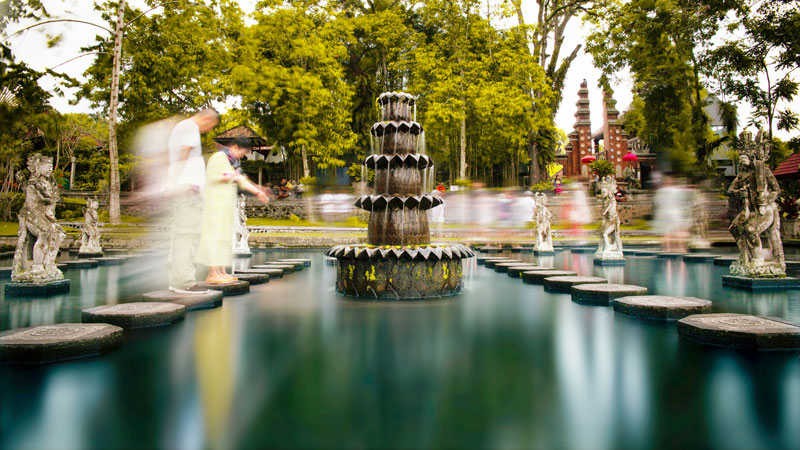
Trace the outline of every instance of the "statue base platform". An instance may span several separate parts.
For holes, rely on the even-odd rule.
[[[252,255],[253,254],[249,251],[234,251],[234,252],[233,256],[237,258],[242,258],[251,257]]]
[[[596,250],[596,248],[576,247],[572,248],[569,250],[573,253],[585,254],[588,253],[594,253]]]
[[[104,253],[103,253],[102,249],[82,249],[77,252],[77,256],[81,258],[103,257]]]
[[[70,288],[70,279],[62,279],[41,283],[28,283],[12,282],[5,285],[5,294],[9,295],[26,296],[53,295],[61,293],[69,292]]]
[[[752,290],[763,289],[800,289],[800,278],[791,277],[769,278],[755,278],[732,275],[723,275],[722,278],[723,285],[739,288]]]
[[[627,262],[623,259],[594,259],[593,261],[594,265],[603,266],[624,266]]]
[[[534,254],[542,256],[555,255],[555,250],[534,250]]]

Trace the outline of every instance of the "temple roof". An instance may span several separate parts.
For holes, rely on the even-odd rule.
[[[785,160],[779,164],[773,173],[776,177],[787,178],[800,178],[800,154],[796,153],[790,156]]]
[[[266,148],[267,146],[266,140],[258,135],[257,133],[247,126],[241,125],[224,131],[215,137],[213,140],[219,144],[227,146],[236,138],[245,138],[249,140],[254,150],[262,147]]]

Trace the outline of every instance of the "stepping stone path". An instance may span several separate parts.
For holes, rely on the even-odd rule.
[[[241,295],[249,292],[250,284],[246,281],[238,280],[220,284],[214,283],[198,282],[197,285],[204,288],[212,290],[221,291],[225,297],[226,296]]]
[[[621,297],[639,295],[643,295],[647,293],[647,288],[635,285],[613,284],[583,284],[571,287],[572,300],[577,303],[607,306],[615,299]]]
[[[697,314],[680,319],[677,324],[678,335],[709,345],[728,347],[751,350],[771,350],[800,349],[800,326],[791,323],[780,319],[742,314]]]
[[[537,267],[537,264],[533,263],[509,262],[499,262],[494,264],[494,270],[499,273],[506,273],[509,267],[513,267],[523,265],[528,265],[531,267]]]
[[[118,257],[101,257],[97,258],[91,258],[92,260],[97,262],[98,265],[119,265],[123,263],[124,262],[124,258]]]
[[[713,262],[714,265],[728,266],[738,259],[738,257],[736,256],[722,256],[714,259]]]
[[[251,285],[258,285],[268,283],[270,279],[270,274],[262,273],[264,274],[256,273],[238,273],[238,270],[236,274],[231,275],[235,277],[239,280],[248,282]]]
[[[663,320],[676,320],[692,314],[700,314],[710,312],[712,303],[710,301],[691,297],[677,297],[654,295],[645,295],[643,296],[631,296],[618,298],[614,300],[614,310],[620,313],[641,318]]]
[[[12,271],[12,267],[0,267],[0,277],[2,277],[7,278],[11,276]]]
[[[575,276],[578,274],[572,271],[556,270],[534,270],[532,271],[526,271],[522,273],[521,277],[525,283],[536,284],[542,284],[545,278],[559,276]]]
[[[120,347],[123,342],[122,328],[107,324],[94,324],[67,323],[63,324],[49,325],[7,331],[0,333],[0,363],[44,363],[98,355]]]
[[[571,292],[571,287],[576,285],[585,284],[600,284],[609,282],[605,279],[600,277],[594,277],[580,276],[574,275],[576,276],[554,276],[543,279],[544,290],[551,292],[558,292],[567,293]]]
[[[186,311],[215,308],[221,306],[223,301],[223,293],[218,290],[213,290],[205,293],[189,294],[181,294],[166,290],[146,293],[142,295],[143,301],[168,302],[186,306]]]
[[[506,271],[508,276],[515,278],[521,278],[521,274],[526,271],[539,270],[553,270],[553,267],[543,268],[535,264],[517,264],[513,266],[508,267]]]
[[[268,265],[270,264],[279,265],[289,265],[293,266],[295,271],[300,271],[304,269],[305,265],[305,263],[301,261],[280,261],[276,262],[272,262],[266,264]]]
[[[254,265],[250,268],[263,269],[265,268],[270,269],[278,269],[283,270],[284,274],[289,274],[294,272],[294,265],[283,264],[271,263],[260,265]]]
[[[488,268],[494,268],[496,264],[503,263],[525,263],[524,261],[516,259],[493,260],[492,260],[489,259],[485,260],[484,265]]]
[[[170,302],[136,302],[111,305],[100,306],[83,310],[81,315],[83,323],[108,323],[126,329],[168,325],[184,319],[186,306]]]
[[[683,255],[684,262],[709,262],[719,257],[719,255],[713,254],[696,253],[687,254]]]
[[[311,266],[312,261],[311,259],[299,258],[289,258],[287,259],[279,259],[278,262],[301,262],[303,263],[305,267],[307,267]]]
[[[70,289],[70,279],[62,279],[43,283],[24,283],[10,282],[5,285],[5,294],[10,295],[28,296],[39,295],[52,295],[60,293],[67,293]]]
[[[98,266],[98,261],[91,259],[77,259],[79,260],[64,261],[63,264],[65,264],[67,268],[92,268]]]
[[[511,258],[507,257],[497,257],[483,256],[479,256],[478,255],[477,260],[478,265],[484,265],[486,261],[491,260],[511,260]]]
[[[283,278],[283,269],[266,269],[268,268],[258,269],[250,268],[248,269],[237,269],[233,275],[238,277],[238,274],[259,274],[268,275],[272,278]]]

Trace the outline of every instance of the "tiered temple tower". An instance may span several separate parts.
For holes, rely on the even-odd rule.
[[[568,176],[581,174],[582,167],[581,163],[581,159],[586,156],[592,154],[591,133],[591,127],[588,86],[585,79],[581,82],[580,89],[578,92],[579,98],[576,104],[577,108],[575,115],[576,119],[573,132],[568,135],[570,141],[567,148],[568,154],[568,166],[566,172]]]
[[[461,258],[474,256],[470,249],[462,245],[431,245],[426,211],[441,204],[440,198],[424,194],[423,183],[433,171],[433,160],[424,153],[423,129],[415,120],[416,100],[412,95],[400,92],[383,93],[378,99],[383,121],[374,124],[371,129],[373,153],[365,159],[366,168],[375,170],[375,195],[361,196],[354,205],[370,212],[368,228],[368,245],[337,246],[328,250],[325,255],[337,257],[338,262],[336,287],[338,292],[353,296],[378,299],[415,299],[447,296],[459,293],[463,287]]]

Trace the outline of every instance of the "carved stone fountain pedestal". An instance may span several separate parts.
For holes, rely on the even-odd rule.
[[[594,257],[594,264],[602,266],[614,266],[625,265],[620,228],[620,220],[617,211],[616,200],[615,196],[617,184],[613,175],[608,175],[596,183],[601,194],[602,204],[600,232],[600,242]]]
[[[442,203],[441,198],[424,194],[423,183],[433,168],[433,161],[428,156],[417,152],[422,148],[422,127],[414,121],[415,98],[409,94],[392,92],[383,94],[377,99],[382,111],[382,122],[375,123],[371,129],[373,153],[364,160],[367,168],[375,170],[375,195],[361,196],[354,205],[370,212],[368,228],[368,244],[335,246],[327,251],[326,255],[337,259],[336,291],[346,295],[371,299],[404,300],[443,297],[458,294],[463,288],[461,259],[475,255],[465,245],[431,245],[426,211]]]
[[[81,245],[77,254],[81,258],[103,257],[103,250],[100,244],[100,234],[98,228],[98,222],[99,220],[97,210],[99,202],[95,199],[88,199],[85,214],[85,220],[84,225],[81,231]]]

